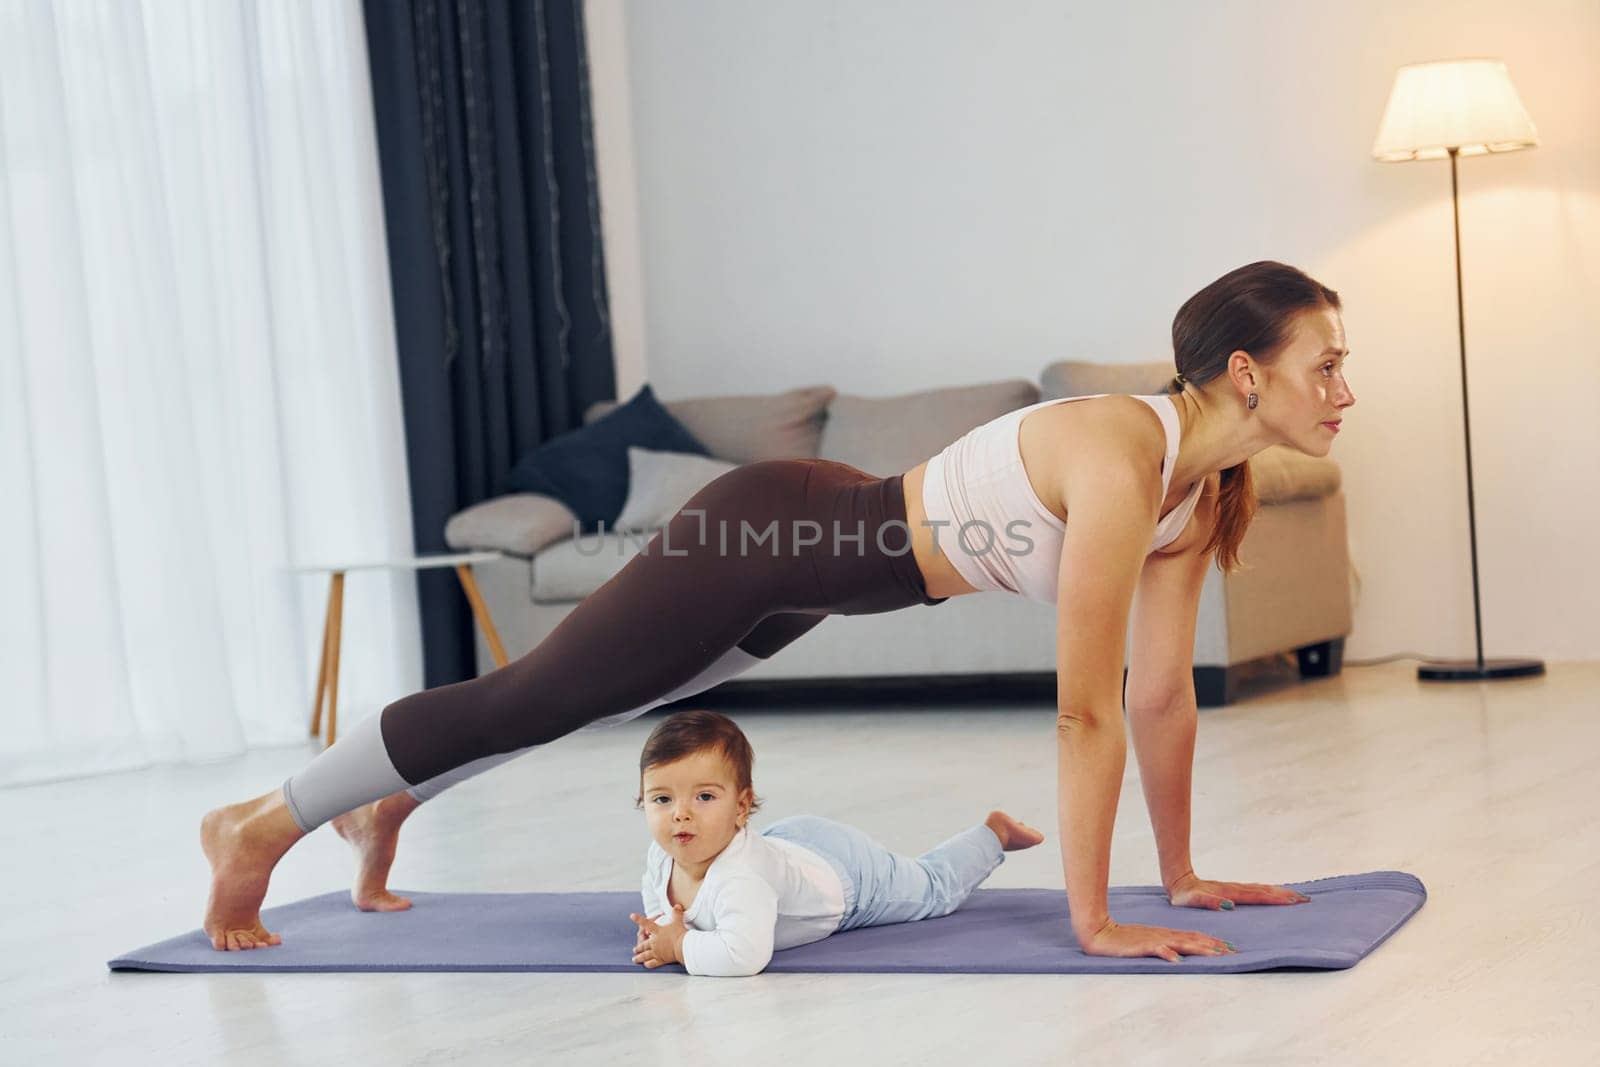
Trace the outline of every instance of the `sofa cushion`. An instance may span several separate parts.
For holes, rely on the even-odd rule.
[[[814,385],[769,395],[738,395],[699,397],[664,402],[664,407],[700,440],[714,457],[736,464],[783,458],[812,458],[818,456],[818,443],[830,404],[837,392],[830,386]],[[602,401],[592,405],[585,414],[586,422],[601,417],[614,406],[614,402]]]
[[[609,531],[603,534],[589,533],[552,544],[534,556],[531,564],[530,597],[535,604],[581,600],[607,582],[658,533],[653,531],[635,532]]]
[[[1075,361],[1060,361],[1047,365],[1041,373],[1040,399],[1110,394],[1151,395],[1165,393],[1176,372],[1174,363],[1167,361],[1117,364]]]
[[[575,514],[558,499],[540,494],[518,493],[496,497],[463,510],[449,519],[444,530],[446,545],[457,550],[490,549],[517,556],[530,556],[557,540],[573,536],[577,528]]]
[[[1260,504],[1277,504],[1326,496],[1338,491],[1341,485],[1341,470],[1336,462],[1328,458],[1310,456],[1284,445],[1272,445],[1250,459],[1251,474]]]
[[[841,394],[832,401],[819,448],[820,458],[840,461],[882,478],[913,468],[976,426],[1039,400],[1039,390],[1032,382],[1020,379],[944,388],[888,397],[872,397]]]
[[[629,447],[629,486],[626,501],[615,522],[616,529],[645,530],[662,526],[697,492],[714,479],[738,466],[712,457],[686,453],[666,452]]]
[[[587,425],[544,442],[523,455],[504,479],[500,492],[530,492],[558,498],[572,510],[585,530],[597,529],[600,523],[614,523],[626,499],[629,472],[626,450],[630,445],[662,451],[707,454],[706,447],[661,406],[647,383],[628,402]]]

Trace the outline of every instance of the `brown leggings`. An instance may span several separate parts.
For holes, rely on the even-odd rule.
[[[697,492],[617,574],[579,603],[539,645],[514,662],[477,679],[423,691],[392,703],[381,712],[381,736],[395,771],[413,785],[479,758],[546,743],[601,718],[644,705],[688,682],[733,646],[765,659],[832,614],[872,614],[946,600],[928,597],[909,542],[901,474],[881,479],[839,462],[807,458],[752,462],[727,472]]]

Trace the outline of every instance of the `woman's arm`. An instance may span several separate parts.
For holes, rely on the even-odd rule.
[[[1150,556],[1142,568],[1132,607],[1125,702],[1147,808],[1155,836],[1162,884],[1170,891],[1176,880],[1192,872],[1190,845],[1192,774],[1198,709],[1193,682],[1193,654],[1199,601],[1213,553],[1202,553],[1215,521],[1216,479],[1213,475],[1180,551]]]
[[[1127,711],[1140,772],[1142,788],[1156,843],[1161,883],[1170,893],[1179,879],[1193,873],[1191,854],[1191,814],[1192,768],[1197,728],[1197,708],[1192,689],[1189,699],[1158,713]]]
[[[1230,951],[1226,942],[1203,933],[1113,921],[1108,908],[1110,849],[1126,754],[1122,710],[1122,671],[1131,603],[1158,520],[1163,491],[1159,471],[1164,439],[1127,426],[1104,426],[1066,459],[1062,497],[1068,512],[1058,579],[1058,806],[1064,870],[1074,933],[1085,954],[1123,957],[1156,956],[1176,963],[1184,954],[1218,954]]]
[[[1082,449],[1065,473],[1068,488],[1062,493],[1070,517],[1064,533],[1057,588],[1058,776],[1058,814],[1064,872],[1073,928],[1082,945],[1110,922],[1107,902],[1111,841],[1126,757],[1122,707],[1122,669],[1130,605],[1147,549],[1154,535],[1161,494],[1158,466],[1110,450],[1097,457]]]
[[[1137,586],[1132,613],[1129,670],[1126,691],[1127,714],[1139,760],[1144,793],[1157,844],[1162,882],[1173,905],[1214,909],[1244,904],[1307,904],[1311,898],[1285,887],[1258,883],[1220,882],[1201,879],[1194,873],[1190,852],[1192,778],[1197,719],[1192,663],[1198,607],[1212,555],[1200,551],[1211,535],[1218,485],[1214,474],[1182,550],[1153,557],[1146,563]]]

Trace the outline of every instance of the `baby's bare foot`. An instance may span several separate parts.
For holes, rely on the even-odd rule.
[[[266,930],[260,920],[260,906],[266,894],[272,869],[289,847],[303,835],[290,816],[277,790],[260,798],[215,809],[201,819],[201,845],[212,871],[212,882],[202,927],[216,950],[239,950],[280,945],[282,937]]]
[[[386,883],[396,852],[399,830],[406,817],[420,804],[407,793],[402,791],[335,818],[331,823],[338,834],[355,848],[358,858],[358,871],[351,893],[352,902],[361,910],[386,912],[404,910],[412,906],[412,900],[389,892]]]
[[[995,833],[1001,844],[1003,851],[1014,851],[1027,849],[1039,844],[1045,839],[1041,832],[1029,827],[1005,813],[997,810],[991,812],[984,823]]]

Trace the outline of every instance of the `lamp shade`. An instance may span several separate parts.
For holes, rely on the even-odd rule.
[[[1498,59],[1468,58],[1406,65],[1398,69],[1373,149],[1374,158],[1382,162],[1442,159],[1455,147],[1462,156],[1511,151],[1539,144],[1535,127],[1511,81],[1504,63]]]

